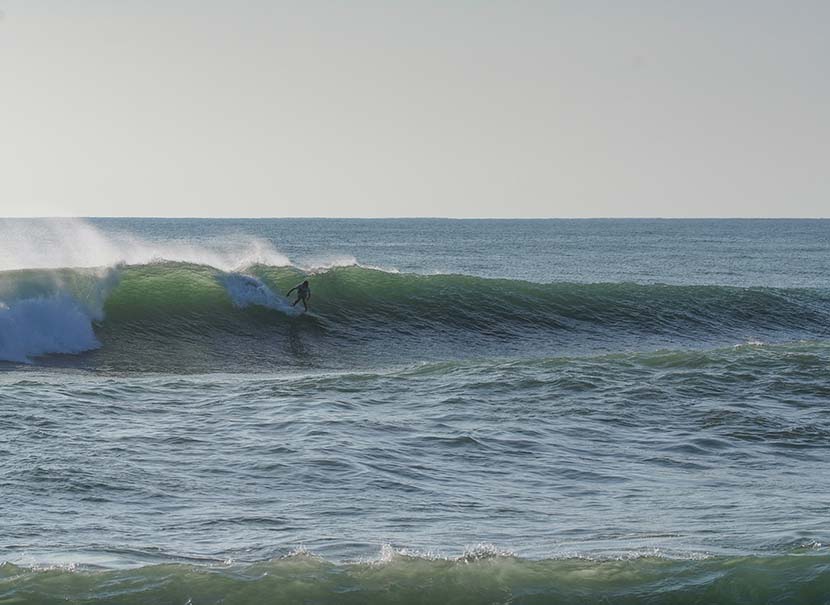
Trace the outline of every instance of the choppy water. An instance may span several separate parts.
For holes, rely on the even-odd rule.
[[[232,221],[111,219],[92,221],[0,221],[6,245],[0,254],[0,558],[0,602],[248,603],[275,602],[639,603],[830,602],[830,339],[830,221]],[[306,276],[312,284],[311,314],[299,315],[281,294]]]

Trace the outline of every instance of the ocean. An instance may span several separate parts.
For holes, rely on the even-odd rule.
[[[830,220],[62,219],[0,219],[0,603],[151,603],[184,605],[270,603],[830,603]],[[311,285],[310,312],[302,313],[283,295],[305,278]]]

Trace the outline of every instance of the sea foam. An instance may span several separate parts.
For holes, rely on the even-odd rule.
[[[78,353],[98,348],[100,344],[93,330],[91,316],[71,297],[64,294],[20,300],[10,304],[0,303],[0,360],[28,363],[33,357],[49,353]]]

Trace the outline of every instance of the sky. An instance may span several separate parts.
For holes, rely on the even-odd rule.
[[[830,217],[830,2],[745,0],[580,1],[268,1],[0,0],[0,216],[280,216],[619,217]]]

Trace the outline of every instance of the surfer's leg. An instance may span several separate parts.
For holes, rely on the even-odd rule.
[[[307,311],[308,309],[306,299],[302,299],[303,304],[304,306],[304,310]]]

